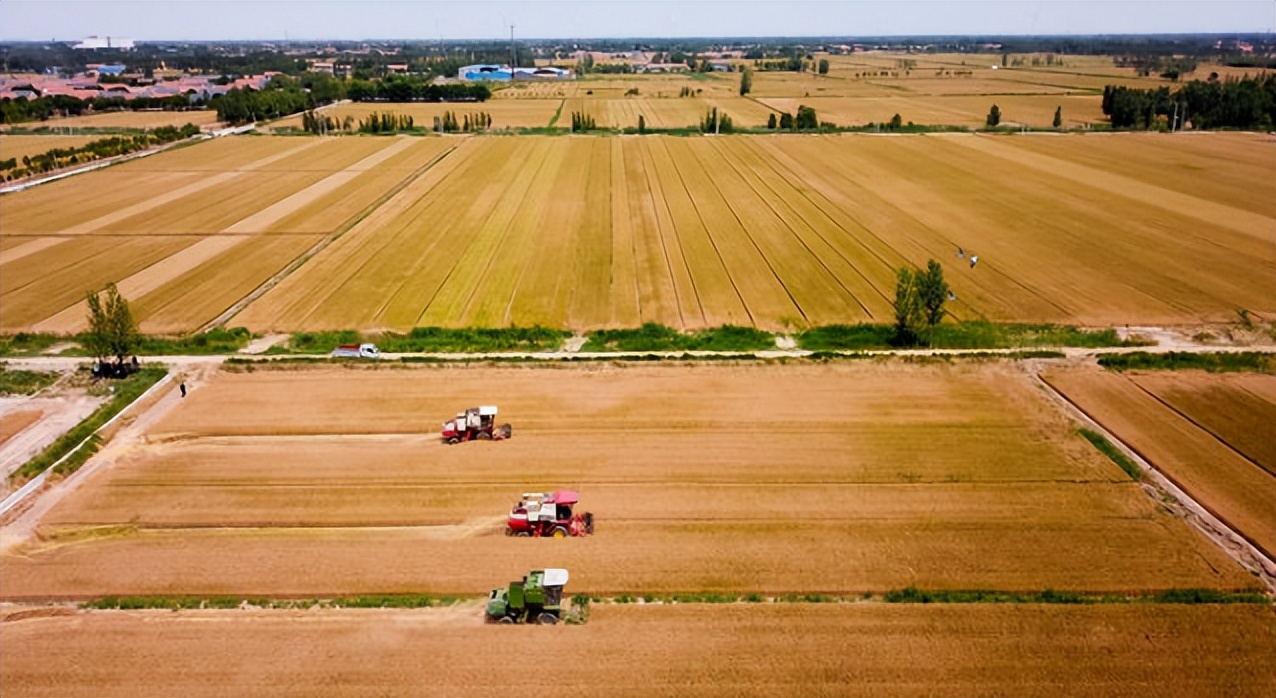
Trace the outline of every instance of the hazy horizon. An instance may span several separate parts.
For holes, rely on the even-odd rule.
[[[520,2],[412,2],[405,0],[319,0],[308,2],[289,0],[171,0],[163,3],[140,0],[6,0],[0,4],[0,41],[77,41],[91,35],[127,38],[140,42],[166,41],[467,40],[508,39],[511,23],[517,39],[643,39],[793,37],[1014,36],[1271,33],[1276,30],[1276,14],[1272,0],[1114,0],[1110,2],[1018,0],[864,0],[775,2],[756,0],[716,0],[616,2],[611,0],[524,0]]]

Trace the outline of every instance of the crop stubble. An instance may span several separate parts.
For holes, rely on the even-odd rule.
[[[780,593],[883,591],[913,584],[927,588],[1134,590],[1195,586],[1237,588],[1254,584],[1238,566],[1167,514],[1056,417],[1023,375],[1005,366],[924,367],[885,365],[481,369],[310,370],[220,375],[149,432],[149,441],[55,507],[41,526],[42,540],[4,557],[6,598],[168,593],[282,595],[397,592],[482,593],[493,578],[530,566],[559,565],[573,570],[576,591],[598,593],[705,591]],[[520,492],[564,486],[581,489],[584,507],[598,513],[598,536],[569,542],[510,539],[500,535],[504,513]],[[510,442],[443,446],[433,435],[437,423],[458,408],[479,401],[495,401],[516,427]]]

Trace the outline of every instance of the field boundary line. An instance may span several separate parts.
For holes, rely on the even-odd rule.
[[[729,281],[751,325],[757,327],[757,322],[743,295],[712,234],[703,214],[701,213],[700,208],[686,183],[686,179],[666,141],[664,146],[673,170],[678,175],[678,181],[687,195],[688,200],[699,221],[724,273]],[[699,162],[692,153],[691,158],[700,166]],[[717,193],[721,196],[721,192]]]
[[[0,517],[14,508],[42,486],[57,467],[77,453],[93,438],[112,426],[137,405],[164,386],[172,381],[174,375],[169,371],[163,377],[107,421],[92,432],[56,461],[27,483],[0,502]],[[74,475],[78,470],[68,475],[68,479]]]
[[[686,329],[687,325],[681,297],[678,291],[677,277],[674,272],[665,232],[661,224],[658,204],[663,204],[666,216],[670,219],[673,236],[677,236],[676,225],[672,225],[673,217],[662,186],[659,182],[659,177],[655,170],[655,160],[648,143],[640,140],[640,161],[642,162],[644,175],[648,182],[647,192],[651,203],[653,216],[670,279],[670,284],[674,292],[674,302],[678,310],[681,329]],[[680,259],[691,285],[691,291],[696,300],[701,321],[704,322],[704,307],[680,242],[676,241]],[[656,194],[659,190],[659,203]]]
[[[793,305],[798,311],[804,321],[809,323],[810,319],[805,311],[779,273],[770,259],[749,230],[748,226],[731,204],[730,198],[723,192],[722,188],[712,174],[713,170],[707,167],[702,157],[692,148],[690,150],[693,158],[703,170],[713,189],[723,201],[742,231]],[[710,147],[718,153],[720,158],[729,162],[722,149],[716,141],[710,141]],[[731,165],[733,171],[743,184],[756,194],[756,191],[735,167]],[[783,220],[776,216],[777,220],[783,225]]]
[[[1152,391],[1142,385],[1137,381],[1127,377],[1132,384],[1164,407],[1185,420],[1204,433],[1208,435],[1237,455],[1257,468],[1266,475],[1276,477],[1268,470],[1245,453],[1231,444],[1225,439],[1217,434]]]
[[[1276,593],[1276,562],[1208,508],[1197,501],[1169,477],[1154,466],[1139,453],[1092,417],[1063,393],[1044,379],[1038,371],[1030,371],[1033,380],[1073,418],[1102,435],[1140,468],[1148,482],[1144,490],[1159,503],[1166,506],[1195,528],[1248,571],[1257,576],[1270,593]]]
[[[454,151],[460,145],[458,143],[443,151],[389,189],[361,211],[357,213],[335,231],[323,237],[311,247],[219,315],[198,329],[197,333],[205,332],[228,322],[248,305],[258,299],[277,285],[325,248],[348,232],[399,193],[410,184]]]

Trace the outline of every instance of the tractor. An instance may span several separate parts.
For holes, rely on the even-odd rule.
[[[508,587],[493,589],[489,594],[486,610],[486,620],[491,623],[511,624],[518,623],[534,623],[544,625],[555,625],[562,617],[562,591],[569,578],[567,570],[558,567],[532,571],[520,581],[510,583]]]
[[[593,534],[593,513],[574,514],[572,508],[579,500],[578,492],[568,490],[559,490],[551,493],[523,493],[521,498],[509,514],[506,535],[524,537],[578,537]]]
[[[455,444],[463,441],[484,440],[503,440],[512,437],[512,428],[510,424],[496,425],[497,406],[481,406],[468,409],[458,413],[455,419],[443,423],[442,438],[448,444]]]

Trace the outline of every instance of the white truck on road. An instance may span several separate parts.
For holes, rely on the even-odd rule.
[[[371,343],[363,343],[361,344],[348,344],[339,346],[331,352],[330,356],[337,358],[356,358],[379,359],[379,350],[375,344]]]

